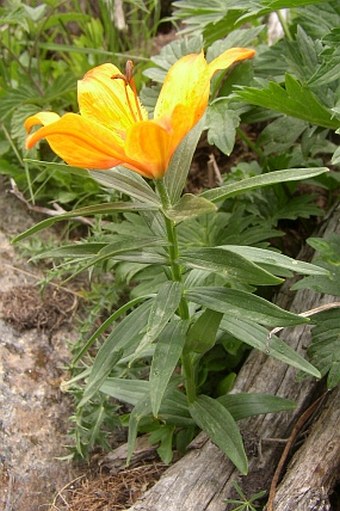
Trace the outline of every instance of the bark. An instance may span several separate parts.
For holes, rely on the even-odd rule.
[[[288,468],[285,478],[279,487],[274,500],[274,511],[289,511],[293,509],[299,511],[327,511],[331,508],[328,496],[340,476],[340,431],[339,427],[340,421],[340,410],[339,406],[340,392],[340,387],[332,391],[319,418],[315,423],[304,445],[297,451]]]
[[[272,414],[250,418],[240,423],[249,461],[249,474],[240,481],[240,475],[230,461],[201,433],[194,442],[189,453],[168,469],[161,478],[129,511],[225,511],[227,507],[225,499],[235,497],[233,482],[238,481],[247,495],[251,495],[260,490],[268,488],[284,445],[281,439],[287,439],[296,420],[320,392],[321,384],[310,378],[297,379],[297,370],[267,356],[259,352],[253,351],[240,372],[233,392],[263,392],[291,399],[296,402],[296,409],[292,412]],[[292,301],[286,285],[277,299],[277,304],[296,312],[302,312],[335,301],[335,296],[321,295],[308,290],[298,291]],[[290,346],[300,353],[304,354],[310,338],[310,326],[300,326],[293,329],[284,329],[280,335]],[[336,208],[329,220],[325,234],[340,232],[340,208]],[[332,464],[328,464],[328,458],[323,462],[318,462],[318,466],[327,472]],[[324,451],[320,450],[320,456],[325,455],[326,445]],[[296,506],[289,508],[299,511]],[[307,484],[313,486],[311,479]],[[327,456],[332,457],[332,452]]]

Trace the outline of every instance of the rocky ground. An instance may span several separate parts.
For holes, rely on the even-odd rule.
[[[6,511],[35,511],[47,509],[54,494],[75,476],[75,470],[69,463],[56,459],[66,454],[68,418],[71,409],[68,396],[60,392],[60,383],[65,375],[65,365],[68,359],[67,345],[76,335],[66,321],[65,309],[74,303],[74,297],[64,298],[57,308],[51,305],[52,290],[45,294],[45,299],[40,295],[38,283],[41,275],[37,269],[27,263],[25,258],[19,256],[19,250],[11,245],[11,238],[34,223],[26,209],[9,191],[8,181],[0,179],[0,406],[1,410],[0,431],[0,508]]]

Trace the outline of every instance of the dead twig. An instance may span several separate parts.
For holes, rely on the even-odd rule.
[[[52,217],[56,217],[69,212],[62,208],[59,204],[53,203],[54,210],[46,207],[38,206],[30,204],[24,196],[19,190],[13,178],[10,179],[11,188],[10,193],[12,194],[19,200],[31,211],[42,214]],[[93,227],[94,222],[87,217],[77,216],[72,218],[72,219],[85,225]]]

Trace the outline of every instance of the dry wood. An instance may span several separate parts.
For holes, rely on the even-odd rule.
[[[340,476],[340,410],[339,406],[340,392],[340,387],[332,391],[319,419],[314,424],[306,441],[294,456],[288,468],[287,473],[275,496],[273,510],[278,511],[289,511],[293,510],[300,511],[326,511],[330,509],[328,495]]]
[[[226,511],[225,499],[235,496],[233,483],[238,480],[246,494],[251,495],[260,490],[268,488],[283,448],[281,440],[289,437],[291,429],[303,411],[308,407],[320,390],[320,384],[309,378],[297,380],[297,370],[254,350],[240,372],[233,392],[263,392],[295,400],[297,406],[294,412],[273,414],[255,417],[245,420],[240,423],[249,460],[249,475],[240,481],[240,475],[229,460],[203,434],[199,435],[188,454],[167,470],[156,485],[144,495],[144,497],[128,510],[130,511]],[[298,291],[292,301],[287,285],[277,299],[278,305],[299,313],[335,301],[335,297],[320,294],[307,290]],[[300,326],[293,329],[284,329],[280,335],[290,346],[300,353],[304,353],[310,337],[310,327]],[[340,233],[340,207],[338,207],[328,221],[325,234]]]

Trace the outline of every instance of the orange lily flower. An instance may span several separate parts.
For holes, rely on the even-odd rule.
[[[167,170],[171,157],[181,141],[202,117],[208,104],[211,77],[218,70],[225,69],[234,63],[254,56],[254,50],[242,48],[233,48],[226,51],[209,63],[205,59],[203,53],[187,55],[178,60],[170,69],[167,74],[155,107],[153,119],[148,119],[147,113],[137,95],[132,75],[132,63],[128,61],[126,75],[121,74],[117,67],[109,63],[101,65],[87,72],[82,80],[78,81],[78,99],[80,114],[67,113],[61,117],[54,112],[41,112],[28,118],[24,123],[28,134],[35,125],[43,126],[28,136],[25,147],[29,149],[45,137],[53,151],[70,165],[88,169],[106,170],[121,164],[148,178],[161,178]]]

